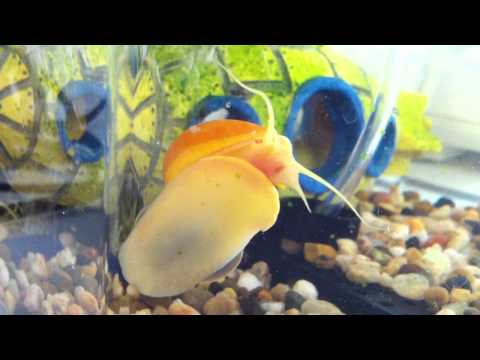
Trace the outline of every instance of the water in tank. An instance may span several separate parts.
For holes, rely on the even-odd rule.
[[[2,178],[0,221],[0,312],[7,314],[280,315],[434,314],[473,315],[480,312],[479,210],[476,189],[479,158],[475,134],[477,130],[473,95],[464,90],[478,78],[479,47],[444,46],[230,45],[30,46],[2,46],[0,57],[0,167]],[[33,90],[24,99],[22,89]]]

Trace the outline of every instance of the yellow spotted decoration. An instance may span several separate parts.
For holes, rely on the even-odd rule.
[[[0,46],[0,171],[13,191],[21,200],[28,201],[45,200],[61,205],[100,205],[103,191],[104,159],[100,156],[96,161],[81,162],[75,160],[75,145],[68,149],[62,139],[62,130],[65,134],[64,138],[73,143],[84,135],[85,118],[74,113],[86,105],[81,102],[95,103],[87,97],[76,99],[62,99],[67,102],[66,107],[71,108],[63,123],[59,123],[58,118],[61,96],[80,84],[93,84],[101,89],[106,73],[106,50],[99,46]]]

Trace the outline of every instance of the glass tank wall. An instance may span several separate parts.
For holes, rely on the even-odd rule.
[[[479,156],[475,140],[477,130],[472,86],[479,73],[479,47],[429,46],[224,45],[46,46],[1,46],[0,67],[0,314],[87,314],[204,315],[478,314],[480,310],[479,212],[477,188]]]

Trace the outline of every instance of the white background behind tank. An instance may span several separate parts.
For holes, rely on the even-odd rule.
[[[480,99],[478,88],[480,81],[480,46],[474,45],[414,45],[405,47],[409,66],[402,69],[402,90],[423,93],[429,97],[429,107],[426,115],[432,118],[433,126],[432,131],[441,138],[446,146],[462,150],[480,152],[480,106],[476,106]],[[389,49],[388,45],[335,45],[337,49],[378,79],[382,77],[385,67],[384,62]]]
[[[432,120],[434,134],[442,140],[445,150],[441,156],[430,156],[423,160],[414,162],[408,174],[400,182],[401,188],[420,191],[424,197],[432,201],[442,195],[448,195],[461,206],[473,205],[479,201],[480,179],[480,99],[478,88],[480,81],[480,46],[456,45],[444,45],[422,46],[407,46],[408,66],[402,70],[402,90],[423,93],[429,97],[429,107],[426,113]],[[384,61],[388,52],[388,46],[376,45],[340,45],[337,49],[378,79],[382,77],[385,67]],[[383,185],[387,184],[398,183],[399,179],[383,178]]]

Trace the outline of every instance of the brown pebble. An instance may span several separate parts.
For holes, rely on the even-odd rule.
[[[169,315],[169,314],[168,310],[165,307],[158,305],[154,308],[153,313],[153,315]]]
[[[402,267],[403,266],[407,264],[407,259],[404,257],[400,257],[396,258],[392,258],[388,263],[384,269],[384,271],[388,274],[392,276],[396,275],[398,272]]]
[[[420,196],[418,192],[412,191],[404,191],[403,194],[405,201],[409,201],[415,202],[420,200]]]
[[[323,244],[311,243],[305,243],[304,250],[304,256],[306,261],[312,263],[321,268],[328,269],[332,269],[335,265],[335,260],[337,253],[335,249],[331,246]]]
[[[145,309],[149,307],[145,304],[139,301],[132,299],[131,303],[130,301],[130,306],[129,308],[131,313],[135,313],[137,312]]]
[[[67,308],[66,315],[85,315],[85,312],[82,307],[76,304],[70,304]]]
[[[451,291],[450,296],[450,300],[452,303],[463,302],[469,302],[472,294],[469,289],[455,288]]]
[[[223,294],[217,294],[216,296],[208,300],[203,309],[204,314],[209,315],[227,315],[232,313],[240,309],[239,301]]]
[[[183,303],[180,299],[177,299],[173,302],[172,302],[167,312],[171,315],[200,315],[200,314],[197,310],[192,307],[188,305]]]
[[[221,294],[227,296],[233,299],[237,299],[237,294],[234,289],[230,288],[227,288],[225,289],[218,294]]]
[[[99,310],[98,302],[94,295],[85,290],[83,287],[77,286],[75,289],[75,298],[76,298],[79,305],[83,307],[84,310],[91,314],[97,314]]]
[[[302,250],[302,244],[299,243],[289,239],[282,239],[281,242],[281,246],[282,250],[288,254],[293,255],[300,253]]]
[[[405,254],[407,259],[409,263],[414,263],[422,260],[423,255],[421,251],[413,247],[408,249],[407,250]]]
[[[417,202],[414,206],[414,211],[415,215],[423,216],[427,216],[433,209],[433,208],[432,204],[428,201],[419,201],[421,202]]]
[[[435,286],[437,287],[432,287],[427,290],[424,294],[424,297],[427,302],[430,302],[435,303],[441,307],[449,303],[450,297],[448,290],[443,287],[441,287]]]
[[[276,301],[280,302],[284,302],[285,296],[285,295],[290,289],[291,288],[287,285],[282,283],[278,283],[277,285],[270,290],[270,294],[271,294],[273,299]]]
[[[257,295],[257,300],[261,302],[261,301],[266,302],[270,302],[274,299],[273,298],[269,291],[265,289],[262,289]]]
[[[198,287],[188,291],[181,295],[181,300],[186,304],[194,308],[199,311],[203,310],[203,305],[211,298],[214,296],[211,292],[205,289]]]
[[[370,240],[366,237],[359,237],[357,241],[357,243],[359,251],[363,254],[367,254],[372,250],[373,246]]]
[[[129,284],[127,287],[126,292],[126,294],[132,298],[133,299],[138,299],[140,296],[141,295],[137,288],[133,285]]]
[[[389,193],[383,192],[376,192],[372,194],[370,198],[370,201],[377,206],[381,205],[379,204],[384,204],[391,203],[391,196]]]
[[[363,201],[369,201],[370,195],[371,194],[367,191],[361,190],[357,192],[355,196],[356,196],[358,200]]]
[[[301,313],[298,309],[294,308],[290,308],[292,309],[288,309],[285,313],[285,315],[300,315]]]

